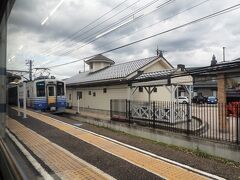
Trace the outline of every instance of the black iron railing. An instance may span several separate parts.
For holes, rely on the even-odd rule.
[[[215,104],[197,104],[191,103],[182,104],[175,102],[155,102],[133,101],[118,99],[113,99],[110,106],[111,108],[111,120],[125,122],[130,124],[135,123],[139,125],[146,126],[154,128],[163,129],[169,131],[177,132],[204,138],[209,139],[228,142],[240,144],[240,103],[225,104],[221,103]]]

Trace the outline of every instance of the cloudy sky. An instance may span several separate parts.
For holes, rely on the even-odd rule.
[[[34,60],[34,67],[48,67],[59,64],[64,63],[94,55],[105,51],[137,40],[175,27],[223,9],[234,5],[240,3],[240,0],[176,0],[171,1],[163,0],[65,0],[17,0],[10,16],[8,26],[8,69],[18,69],[22,70],[26,69],[25,60],[30,59]],[[178,64],[184,64],[187,66],[196,66],[209,65],[213,54],[215,54],[218,61],[222,61],[222,46],[226,47],[226,59],[231,60],[240,57],[240,26],[239,22],[240,16],[240,8],[236,10],[203,22],[182,28],[124,48],[105,54],[108,57],[119,63],[152,56],[156,55],[156,47],[165,51],[164,55],[167,60],[175,66]],[[51,73],[59,78],[63,78],[71,76],[83,70],[83,60],[76,63],[51,69]],[[162,6],[165,2],[169,3]]]

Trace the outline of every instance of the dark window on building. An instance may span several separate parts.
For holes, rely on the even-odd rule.
[[[30,97],[30,93],[28,89],[27,91],[27,97],[29,98]]]
[[[82,99],[82,92],[80,91],[78,92],[77,93],[77,99]]]
[[[88,94],[91,95],[91,91],[89,91]]]
[[[96,94],[97,93],[93,92],[93,96],[96,96]]]
[[[62,82],[57,82],[57,96],[64,96],[65,92],[64,94],[64,83]]]
[[[103,88],[103,93],[107,93],[107,88]]]
[[[143,92],[143,87],[139,87],[139,92]]]
[[[71,100],[71,94],[69,94],[69,100]]]
[[[41,82],[37,82],[36,85],[37,97],[44,97],[45,95],[45,82],[43,81],[39,81]]]
[[[90,63],[90,69],[93,69],[93,63]]]
[[[154,87],[153,92],[157,92],[157,87]]]
[[[49,86],[48,89],[48,96],[54,96],[54,87],[53,86]]]

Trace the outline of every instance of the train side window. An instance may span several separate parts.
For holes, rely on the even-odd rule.
[[[36,85],[37,97],[44,97],[45,95],[45,82],[43,81],[39,81],[41,82],[37,82]]]
[[[64,94],[64,83],[62,82],[57,82],[57,96],[64,96],[65,92]]]
[[[28,89],[27,91],[27,97],[29,98],[30,97],[30,93]]]

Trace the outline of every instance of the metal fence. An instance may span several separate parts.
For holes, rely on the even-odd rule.
[[[182,104],[174,102],[154,102],[133,101],[118,99],[113,99],[110,104],[111,120],[124,122],[131,124],[135,123],[136,124],[153,128],[163,129],[168,131],[172,131],[209,139],[228,142],[240,144],[240,103],[226,104],[220,104],[222,103],[214,104]]]

